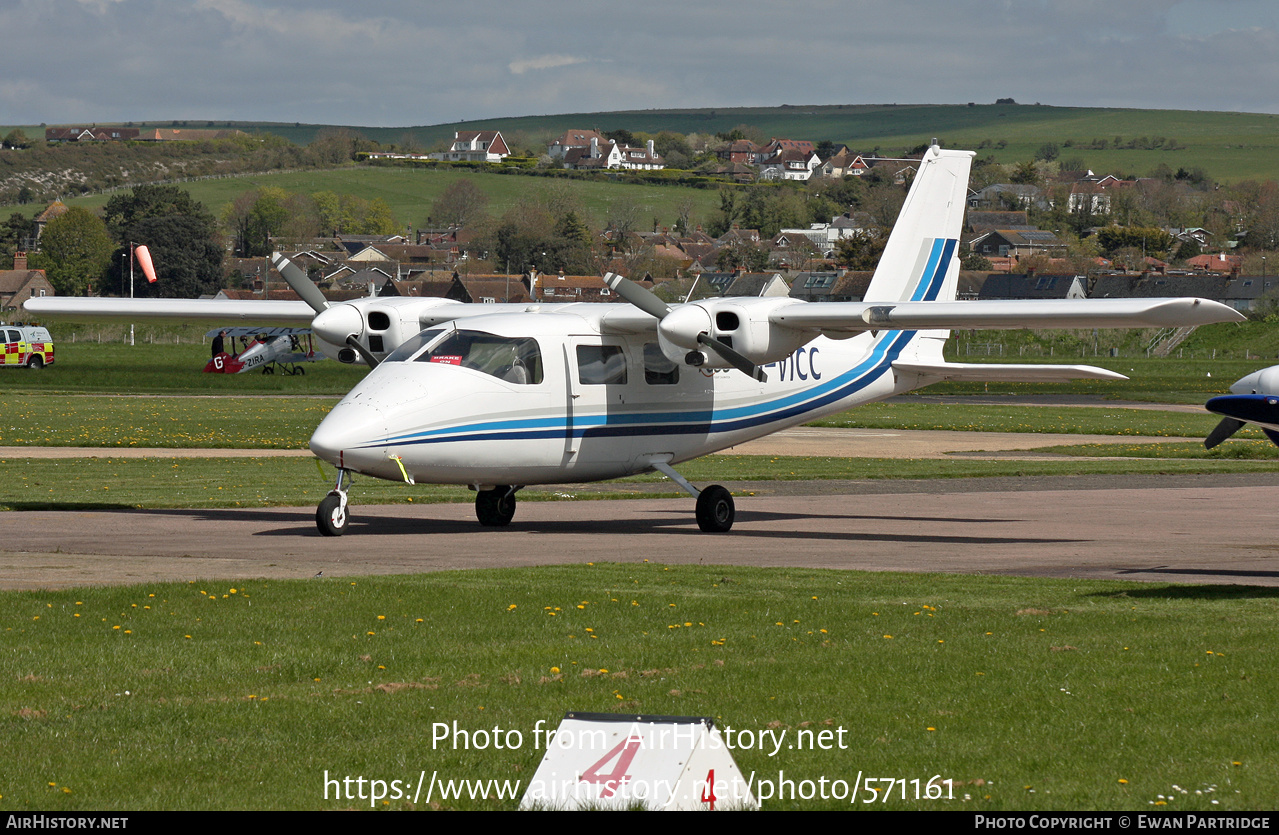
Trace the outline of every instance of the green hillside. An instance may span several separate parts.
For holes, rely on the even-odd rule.
[[[1178,150],[1085,150],[1078,147],[1062,147],[1062,156],[1079,157],[1094,170],[1120,170],[1143,174],[1163,162],[1171,167],[1201,167],[1217,180],[1232,181],[1255,178],[1279,178],[1279,115],[1219,112],[977,104],[969,105],[843,105],[627,111],[520,117],[407,128],[354,128],[369,138],[386,143],[401,143],[409,136],[424,147],[452,137],[455,130],[501,129],[508,134],[521,132],[531,139],[549,139],[569,128],[624,129],[643,132],[720,133],[747,124],[766,136],[784,136],[844,143],[858,151],[898,152],[940,138],[947,147],[976,149],[986,141],[991,146],[980,151],[1003,163],[1026,160],[1045,142],[1085,144],[1097,139],[1171,138],[1183,147]],[[244,129],[273,131],[296,142],[308,142],[325,126],[243,125]]]
[[[1199,167],[1218,180],[1231,182],[1243,179],[1279,177],[1279,115],[1223,112],[978,104],[922,105],[869,104],[865,105],[816,105],[740,108],[666,109],[528,116],[410,127],[368,127],[285,123],[188,121],[190,128],[238,128],[247,132],[270,132],[300,144],[310,143],[323,130],[348,128],[383,144],[412,144],[425,148],[452,137],[455,130],[500,129],[511,138],[537,144],[571,128],[623,129],[653,133],[663,130],[714,135],[747,124],[765,137],[782,136],[845,143],[856,150],[895,153],[938,138],[948,147],[977,149],[1003,163],[1026,160],[1044,143],[1062,144],[1062,157],[1080,157],[1091,169],[1145,174],[1162,162],[1174,169]],[[1078,146],[1103,138],[1112,143],[1117,136],[1125,143],[1141,137],[1175,139],[1179,150],[1087,150]],[[131,123],[139,127],[172,127],[174,122]],[[43,127],[23,126],[29,135],[40,136]]]

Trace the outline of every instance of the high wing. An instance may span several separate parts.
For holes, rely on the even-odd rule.
[[[931,329],[1036,329],[1134,328],[1196,325],[1227,321],[1244,321],[1244,315],[1222,304],[1199,298],[1048,300],[974,301],[876,303],[872,302],[796,303],[773,310],[769,315],[770,322],[780,326],[823,333],[830,336],[885,329],[908,330]]]
[[[245,322],[293,322],[309,324],[316,313],[303,301],[269,300],[159,299],[92,298],[74,297],[34,297],[23,303],[24,310],[34,317],[51,318],[63,321],[153,320],[215,320]]]

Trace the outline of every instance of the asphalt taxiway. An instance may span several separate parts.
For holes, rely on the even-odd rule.
[[[1279,475],[1086,476],[898,481],[725,482],[737,497],[737,522],[729,534],[702,534],[695,525],[691,498],[611,501],[523,501],[510,528],[479,527],[470,504],[362,506],[354,494],[351,527],[344,538],[322,538],[315,529],[313,508],[37,511],[0,513],[0,588],[21,589],[180,580],[323,577],[598,561],[636,561],[1120,579],[1183,583],[1279,586],[1279,545],[1268,523],[1279,500]],[[1019,456],[1059,440],[1041,435],[798,429],[736,448],[742,453],[856,455],[863,444],[879,457]]]

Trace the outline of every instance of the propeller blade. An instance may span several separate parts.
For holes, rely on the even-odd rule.
[[[358,339],[353,333],[345,339],[345,343],[356,351],[365,361],[371,369],[376,367],[379,363],[377,359]]]
[[[1210,450],[1222,443],[1244,426],[1244,422],[1230,417],[1226,417],[1221,420],[1204,441],[1205,448]]]
[[[319,313],[328,308],[329,304],[321,292],[303,271],[279,252],[272,254],[271,261],[291,288],[314,310]]]
[[[613,273],[606,273],[603,279],[610,289],[632,305],[660,320],[671,312],[671,308],[663,301],[650,291],[632,281]]]
[[[734,367],[760,382],[765,382],[767,378],[766,373],[744,356],[722,342],[711,337],[704,333],[699,333],[697,339],[699,343],[710,348],[715,351]]]

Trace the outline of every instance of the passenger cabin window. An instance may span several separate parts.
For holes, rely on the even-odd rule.
[[[679,366],[667,358],[657,343],[646,343],[643,348],[644,360],[645,382],[651,385],[674,385],[679,383]]]
[[[576,349],[578,366],[579,382],[584,385],[606,385],[625,384],[627,380],[626,360],[623,350],[620,346],[599,345],[578,345]]]

